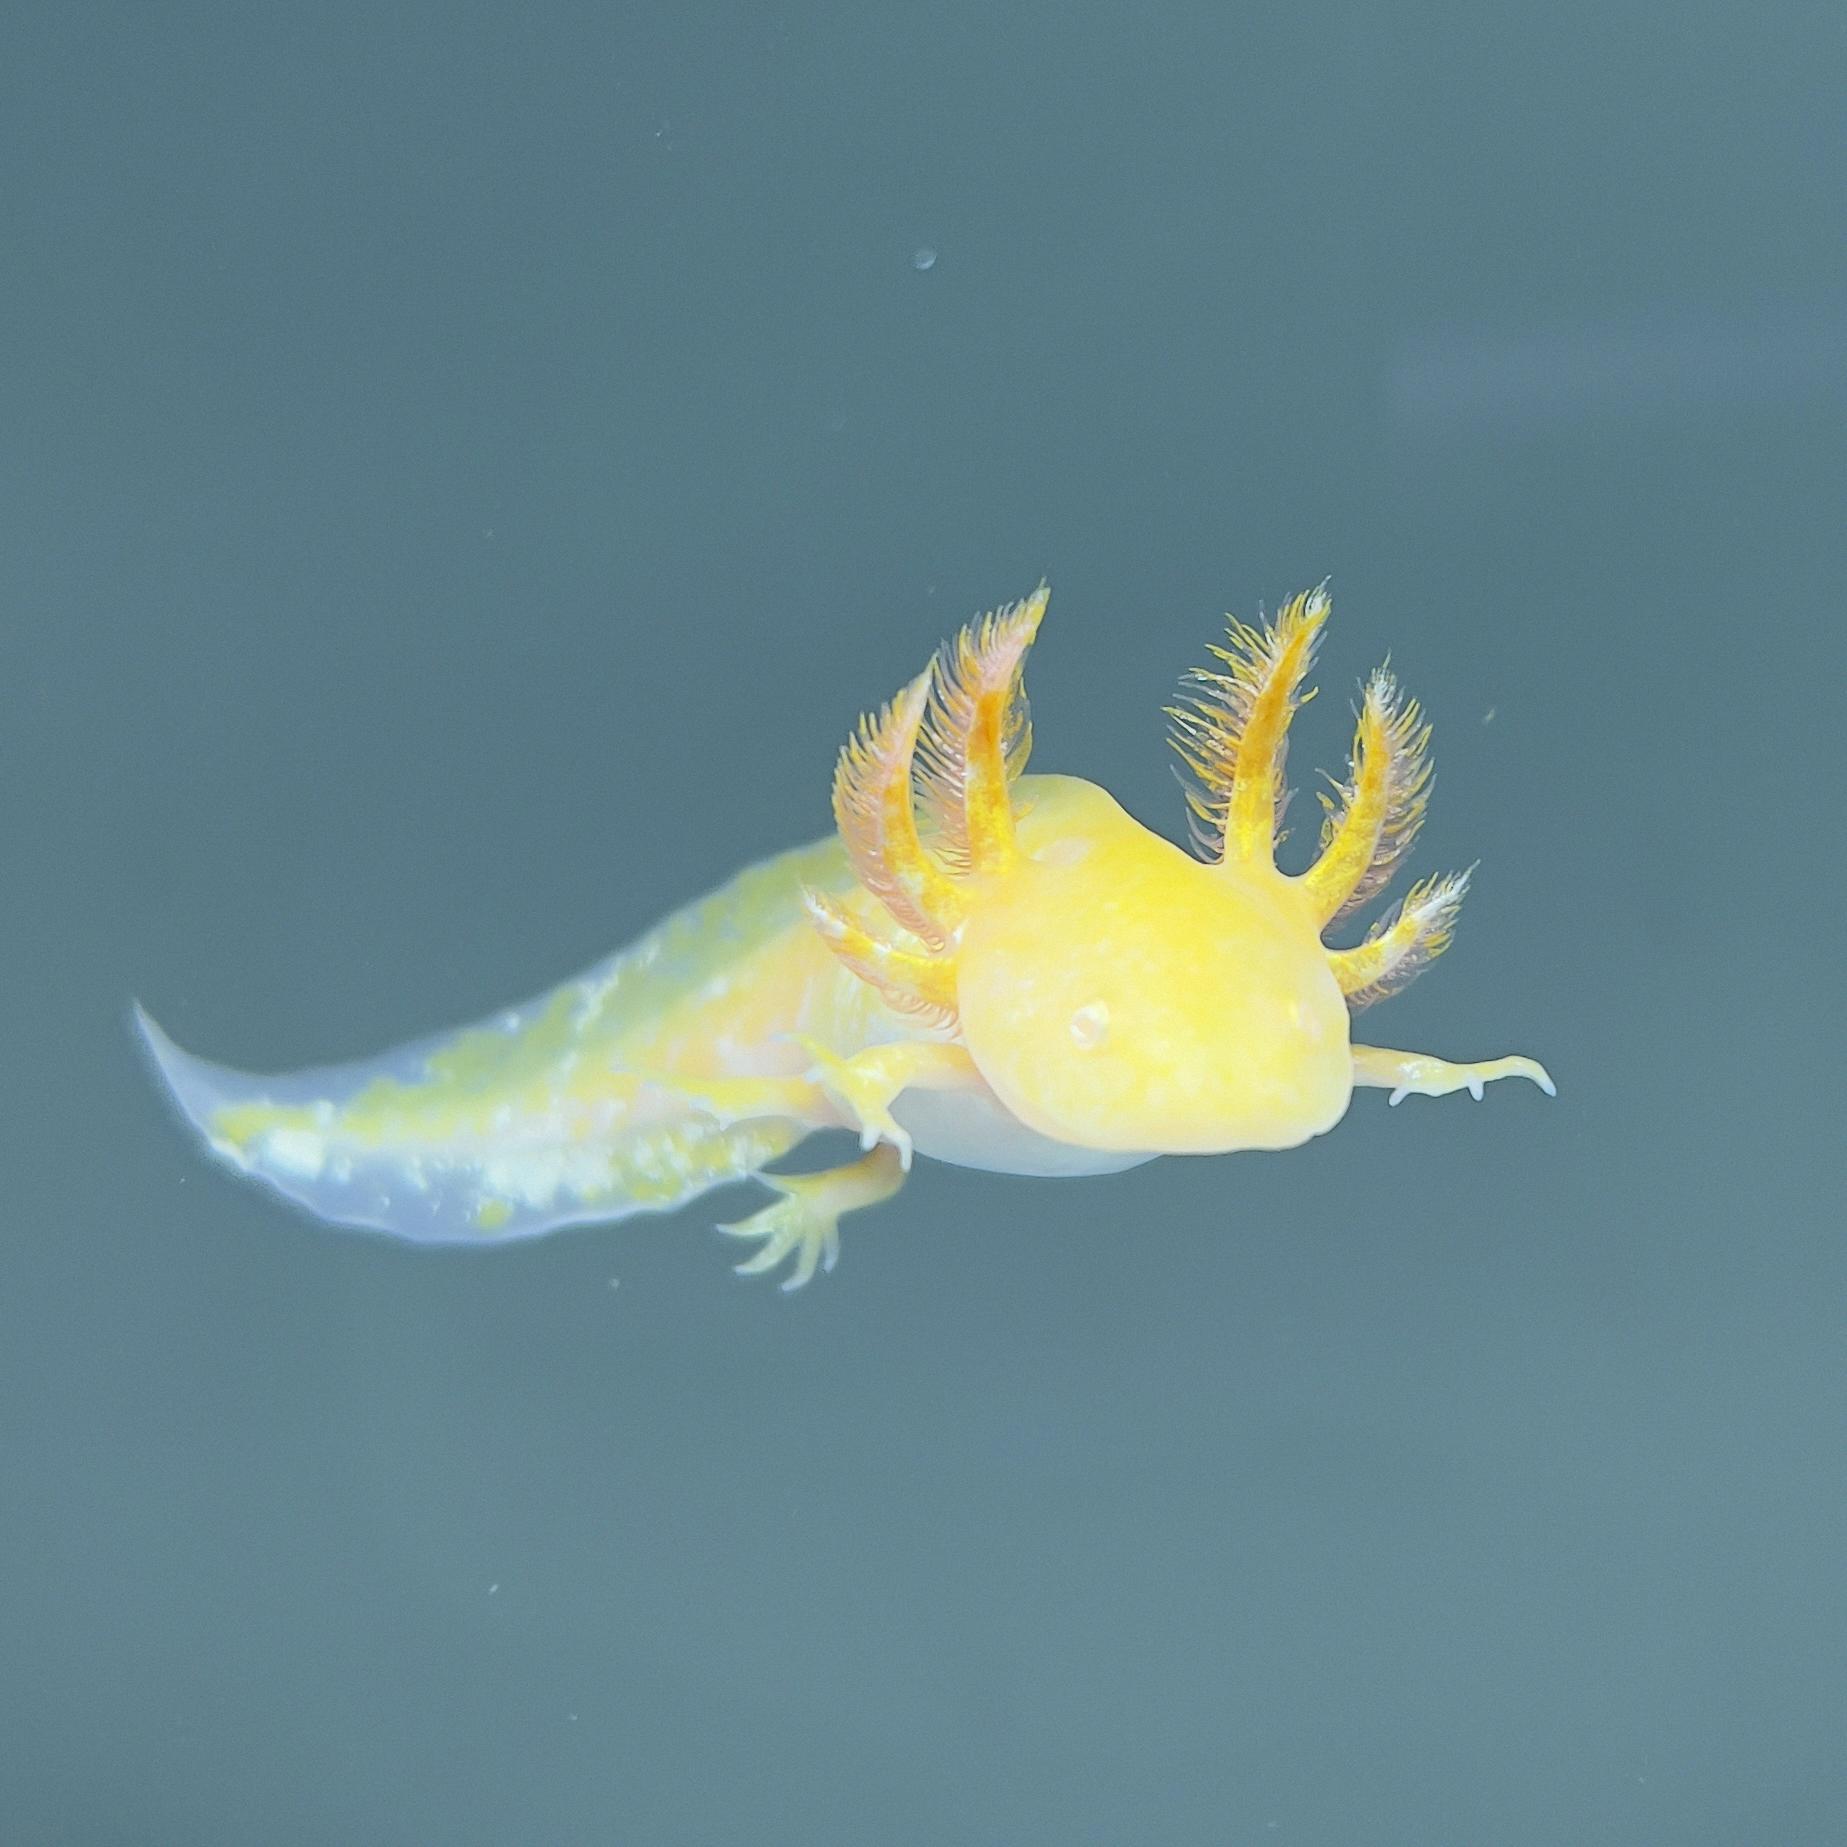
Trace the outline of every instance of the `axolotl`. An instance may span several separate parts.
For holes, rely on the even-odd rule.
[[[1258,627],[1236,622],[1168,714],[1188,785],[1191,852],[1136,822],[1103,788],[1074,776],[1025,774],[1031,735],[1022,669],[1048,604],[1043,588],[970,624],[844,744],[833,779],[834,834],[755,865],[583,975],[484,1022],[358,1062],[264,1078],[227,1070],[184,1053],[137,1007],[137,1023],[172,1096],[213,1154],[323,1219],[427,1243],[490,1244],[677,1206],[727,1181],[759,1180],[774,1198],[726,1231],[754,1247],[736,1269],[759,1274],[787,1263],[786,1290],[835,1265],[841,1215],[892,1196],[916,1154],[1021,1175],[1101,1175],[1164,1155],[1288,1149],[1332,1129],[1360,1086],[1435,1096],[1517,1074],[1554,1093],[1545,1068],[1526,1056],[1462,1063],[1352,1042],[1351,1016],[1400,989],[1448,946],[1469,874],[1426,878],[1349,947],[1327,947],[1328,932],[1380,893],[1411,849],[1430,795],[1429,726],[1384,667],[1364,682],[1348,774],[1326,795],[1317,856],[1295,874],[1277,867],[1286,740],[1331,606],[1325,587],[1296,597]],[[859,1156],[826,1172],[779,1172],[772,1166],[814,1131],[856,1131]]]

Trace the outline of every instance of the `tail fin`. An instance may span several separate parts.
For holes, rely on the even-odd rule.
[[[792,1146],[800,1131],[776,1118],[721,1125],[670,1089],[620,1071],[581,1072],[533,1043],[540,1021],[511,1013],[501,1022],[411,1043],[369,1060],[275,1076],[250,1075],[194,1057],[177,1046],[137,1003],[133,1021],[171,1099],[214,1156],[327,1222],[368,1228],[422,1243],[485,1243],[536,1236],[566,1226],[673,1208],[710,1187],[746,1176]]]

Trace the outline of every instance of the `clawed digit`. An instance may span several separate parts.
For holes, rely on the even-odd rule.
[[[786,1293],[805,1287],[818,1269],[832,1272],[839,1256],[838,1215],[816,1212],[814,1202],[795,1189],[797,1177],[760,1176],[784,1196],[741,1221],[717,1227],[729,1236],[761,1240],[758,1251],[733,1267],[740,1276],[764,1275],[794,1254],[795,1265],[779,1286]]]
[[[803,1288],[819,1269],[832,1272],[839,1254],[838,1220],[848,1212],[884,1201],[899,1189],[903,1176],[897,1149],[882,1144],[844,1167],[808,1174],[759,1174],[754,1176],[782,1196],[742,1221],[717,1227],[729,1236],[760,1240],[760,1248],[734,1268],[739,1275],[760,1276],[793,1256],[795,1265],[779,1285],[786,1293]]]

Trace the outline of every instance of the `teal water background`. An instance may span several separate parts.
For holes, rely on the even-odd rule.
[[[0,1840],[11,1843],[1307,1843],[1314,1847],[1800,1847],[1847,1841],[1842,1105],[1843,314],[1841,20],[1830,6],[677,6],[356,6],[18,7],[0,61],[0,1140]],[[1385,653],[1436,721],[1437,790],[1417,870],[1482,862],[1454,951],[1364,1031],[1456,1057],[1533,1052],[1561,1085],[1387,1108],[1375,1093],[1311,1148],[1052,1183],[922,1168],[799,1299],[733,1279],[712,1225],[748,1199],[497,1253],[438,1255],[315,1228],[203,1162],[162,1108],[125,1031],[131,996],[200,1053],[257,1068],[353,1057],[547,987],[758,855],[821,832],[838,741],[973,611],[1053,582],[1032,676],[1037,767],[1085,773],[1179,836],[1160,708],[1220,625],[1332,573],[1336,616],[1293,758],[1301,848],[1314,766],[1339,767],[1351,687]]]

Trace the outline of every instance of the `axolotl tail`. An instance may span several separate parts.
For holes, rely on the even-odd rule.
[[[777,1117],[720,1124],[670,1087],[606,1067],[582,1071],[544,1046],[544,1020],[516,1012],[480,1026],[404,1045],[372,1059],[262,1077],[207,1062],[183,1051],[136,1005],[133,1021],[173,1102],[213,1155],[321,1219],[429,1243],[484,1243],[532,1237],[569,1225],[674,1208],[713,1186],[750,1175],[791,1147],[804,1131]]]

